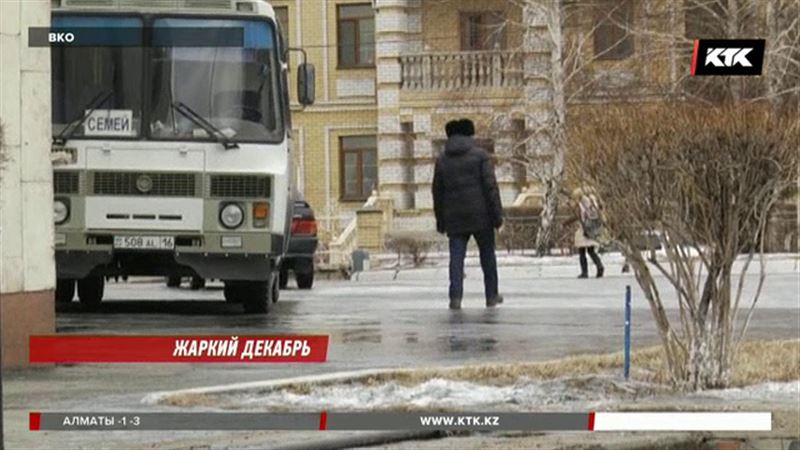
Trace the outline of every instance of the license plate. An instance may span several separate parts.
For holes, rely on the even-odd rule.
[[[123,249],[159,250],[170,250],[174,249],[174,237],[170,236],[114,236],[114,248]]]

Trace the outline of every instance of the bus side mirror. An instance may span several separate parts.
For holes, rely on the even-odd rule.
[[[298,90],[298,99],[299,103],[305,106],[312,105],[315,100],[315,68],[313,64],[307,63],[303,63],[298,66],[297,84]]]

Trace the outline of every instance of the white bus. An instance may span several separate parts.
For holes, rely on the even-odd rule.
[[[288,242],[292,202],[287,48],[281,37],[272,7],[262,0],[62,0],[54,5],[51,31],[74,33],[74,42],[52,47],[52,118],[53,132],[55,248],[57,267],[56,301],[69,303],[75,295],[88,307],[97,306],[103,297],[106,276],[191,276],[223,280],[225,300],[242,304],[246,312],[266,313],[277,298],[277,269]],[[314,67],[304,61],[298,68],[298,102],[304,105],[314,103]]]

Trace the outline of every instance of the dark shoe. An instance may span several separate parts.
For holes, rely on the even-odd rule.
[[[487,299],[486,303],[486,307],[490,308],[503,303],[504,298],[500,295],[498,295],[491,299]]]
[[[453,310],[457,310],[461,309],[461,299],[451,299],[449,305],[449,309]]]
[[[602,278],[604,274],[604,268],[603,266],[599,266],[597,269],[597,273],[596,277],[598,278]]]
[[[578,277],[579,279],[583,279],[588,278],[588,274],[586,273],[581,273]]]

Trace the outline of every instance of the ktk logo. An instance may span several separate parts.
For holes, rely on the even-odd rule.
[[[764,55],[765,43],[764,39],[744,40],[708,40],[703,39],[694,41],[694,49],[691,70],[691,75],[703,76],[708,75],[761,75]]]

